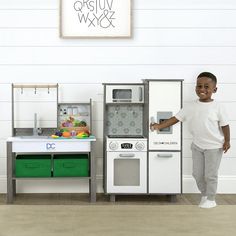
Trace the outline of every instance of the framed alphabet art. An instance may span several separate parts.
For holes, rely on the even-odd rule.
[[[60,0],[60,37],[65,38],[82,38],[105,37],[131,37],[131,0]]]

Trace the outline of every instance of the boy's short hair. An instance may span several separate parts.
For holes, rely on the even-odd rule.
[[[203,72],[199,74],[197,78],[197,79],[200,78],[205,77],[210,78],[216,85],[217,83],[217,79],[215,75],[209,72]]]

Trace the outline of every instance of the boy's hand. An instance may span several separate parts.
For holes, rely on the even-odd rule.
[[[230,142],[229,141],[225,141],[223,145],[223,150],[225,154],[229,149],[230,147]]]
[[[158,125],[157,123],[151,123],[150,125],[150,129],[151,131],[158,130],[159,130]]]

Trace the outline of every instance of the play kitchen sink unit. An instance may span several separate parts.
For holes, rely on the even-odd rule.
[[[12,85],[13,92],[12,107],[13,107],[12,118],[13,135],[7,141],[7,203],[12,203],[16,192],[16,182],[25,179],[39,180],[62,179],[80,178],[87,179],[89,183],[89,193],[91,202],[96,202],[96,175],[95,158],[93,154],[93,144],[97,139],[91,134],[92,130],[91,124],[92,116],[92,101],[85,103],[58,103],[58,85],[49,85],[45,86],[27,85],[26,88],[37,89],[39,94],[41,89],[56,90],[55,109],[57,114],[55,118],[57,123],[56,127],[38,127],[38,120],[43,119],[36,114],[34,116],[33,128],[23,127],[16,127],[16,123],[14,115],[16,111],[14,107],[18,105],[15,101],[14,96],[14,90],[18,88],[24,90],[24,86]]]
[[[171,201],[175,200],[177,194],[182,194],[182,128],[180,122],[172,127],[157,131],[152,132],[149,128],[150,122],[162,122],[177,113],[182,106],[182,80],[144,80],[141,84],[104,84],[104,177],[104,192],[110,197],[110,201],[115,201],[116,195],[147,194],[167,195]]]

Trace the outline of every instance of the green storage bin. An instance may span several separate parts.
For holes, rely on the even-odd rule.
[[[64,155],[55,155],[53,161],[53,176],[56,177],[85,177],[89,176],[89,162],[88,155],[84,154],[76,154],[66,155],[62,154]]]
[[[49,155],[19,155],[16,157],[15,166],[15,176],[18,177],[51,177],[51,156]]]

